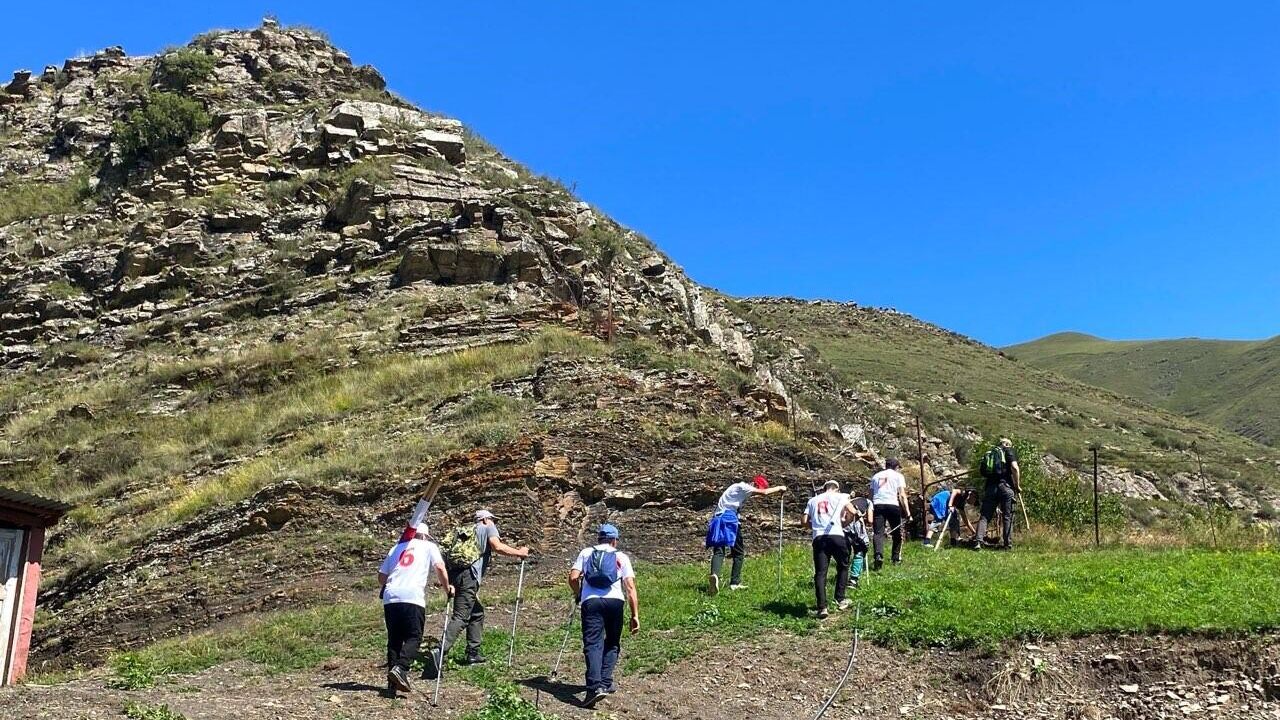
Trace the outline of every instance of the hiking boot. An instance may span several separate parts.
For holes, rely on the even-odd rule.
[[[733,591],[738,591],[747,589],[747,585],[740,583],[735,584],[731,584],[728,588]]]
[[[874,559],[871,570],[876,571],[881,571],[883,564],[883,560],[879,557]]]
[[[399,666],[394,666],[388,672],[387,678],[389,689],[398,690],[406,693],[411,691],[411,686],[405,669]]]
[[[606,694],[595,688],[588,688],[585,694],[583,702],[584,707],[591,708],[595,706]]]
[[[443,666],[439,648],[434,648],[427,653],[425,665],[422,675],[422,679],[434,680],[439,674]]]
[[[718,576],[714,574],[708,575],[708,581],[707,594],[712,597],[716,596],[718,594],[720,587],[720,580]]]
[[[474,665],[482,665],[487,663],[487,659],[479,653],[472,654],[468,654],[464,663],[469,666]]]
[[[840,611],[845,611],[849,609],[853,604],[851,600],[846,599],[838,601],[837,606]]]
[[[821,608],[816,611],[816,616],[819,620],[828,618],[830,613],[827,608]]]

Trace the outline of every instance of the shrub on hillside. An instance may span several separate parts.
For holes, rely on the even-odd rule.
[[[186,146],[193,138],[209,127],[210,118],[200,103],[184,96],[168,92],[156,92],[145,97],[142,107],[131,112],[126,119],[116,124],[114,131],[115,139],[121,154],[127,163],[132,164],[141,160],[160,162],[171,157]]]
[[[181,93],[186,93],[193,87],[207,81],[212,74],[215,62],[213,57],[200,50],[185,48],[161,56],[154,71],[153,80],[162,87]]]
[[[1042,471],[1039,448],[1028,440],[1015,438],[1013,442],[1019,458],[1022,495],[1028,512],[1037,522],[1070,531],[1079,531],[1093,524],[1093,504],[1092,491],[1073,473],[1063,476],[1051,476]],[[1099,499],[1099,516],[1101,525],[1112,527],[1120,524],[1125,516],[1123,505],[1115,496],[1103,494]],[[976,478],[974,484],[981,491],[984,485],[978,466],[994,442],[984,439],[974,447],[971,460],[971,477]]]
[[[83,173],[78,173],[67,180],[60,182],[18,182],[0,187],[0,226],[23,220],[75,212],[92,193],[89,183],[90,177]]]

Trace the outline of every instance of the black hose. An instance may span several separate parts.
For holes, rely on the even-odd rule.
[[[813,720],[821,720],[840,692],[850,676],[856,661],[859,643],[860,631],[860,609],[861,601],[859,600],[855,610],[855,626],[852,647],[844,673],[831,694],[814,716]]]

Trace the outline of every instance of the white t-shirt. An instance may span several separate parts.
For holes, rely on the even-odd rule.
[[[905,478],[898,470],[886,469],[877,473],[871,478],[870,487],[873,504],[893,505],[899,506],[899,491],[905,487]]]
[[[849,495],[835,491],[828,491],[810,499],[806,510],[814,539],[827,535],[843,536],[842,516],[844,510],[850,503]]]
[[[443,559],[436,544],[423,538],[416,538],[410,541],[397,543],[392,549],[378,571],[388,577],[383,596],[383,604],[408,603],[425,607],[426,593],[426,586],[436,565],[443,565]]]
[[[717,514],[722,513],[729,509],[733,509],[736,512],[740,511],[742,505],[751,494],[755,487],[751,483],[740,482],[732,485],[723,492],[718,502],[716,512]]]
[[[625,599],[622,586],[622,580],[626,578],[634,578],[635,574],[629,557],[626,553],[615,550],[611,545],[601,544],[581,551],[571,568],[583,574],[594,550],[599,549],[609,552],[615,552],[618,572],[618,581],[613,583],[608,590],[592,587],[583,575],[581,582],[580,600],[585,601],[593,598],[616,599],[621,600]]]

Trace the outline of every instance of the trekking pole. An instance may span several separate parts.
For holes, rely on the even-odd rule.
[[[553,681],[558,678],[558,672],[562,659],[564,655],[573,625],[573,622],[577,614],[577,606],[576,603],[571,606],[571,611],[567,619],[563,639],[550,677]]]
[[[949,531],[950,522],[954,514],[954,508],[949,509],[941,529],[939,531],[939,536],[932,549],[936,552],[941,546],[943,535]]]
[[[513,615],[513,619],[508,660],[508,670],[512,667],[513,663],[516,639],[518,618],[522,597],[523,582],[526,568],[526,560],[522,559],[520,564],[519,577]]]
[[[857,660],[860,632],[860,613],[861,599],[855,609],[855,627],[852,647],[844,673],[831,694],[817,712],[812,720],[821,720],[840,692],[847,681]]]
[[[784,530],[784,506],[785,498],[780,495],[779,508],[778,545],[778,566],[776,594],[780,596],[783,579],[783,552]]]
[[[454,602],[452,598],[447,598],[444,610],[444,619],[440,638],[439,653],[439,660],[436,670],[436,676],[432,702],[432,706],[437,706],[438,703],[445,663],[445,640]]]
[[[1031,526],[1028,513],[1025,502],[1021,493],[1019,493],[1018,498],[1022,511],[1028,532],[1031,532]]]

